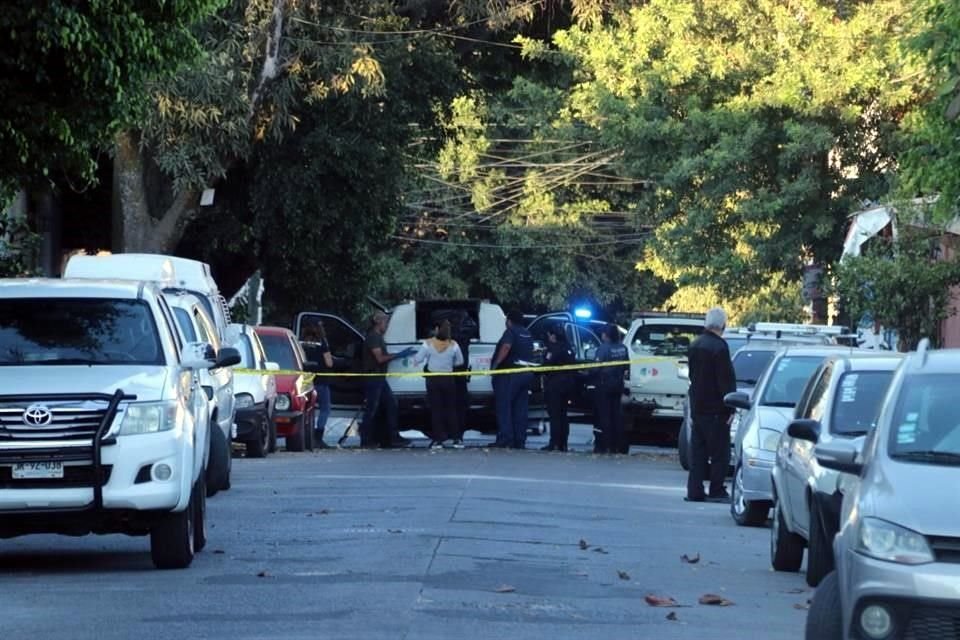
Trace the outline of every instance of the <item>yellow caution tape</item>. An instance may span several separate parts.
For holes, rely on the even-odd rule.
[[[548,373],[566,371],[572,371],[615,366],[625,366],[633,364],[656,363],[671,359],[666,357],[647,357],[649,358],[602,362],[594,362],[571,365],[558,365],[546,366],[538,365],[492,370],[483,369],[477,370],[446,372],[427,372],[423,371],[376,373],[336,372],[312,373],[298,370],[280,370],[272,371],[244,368],[234,368],[233,372],[239,374],[270,375],[301,375],[310,379],[317,377],[351,377],[355,378],[372,377],[390,377],[394,378],[443,376],[447,377],[476,376],[488,376],[521,373]]]

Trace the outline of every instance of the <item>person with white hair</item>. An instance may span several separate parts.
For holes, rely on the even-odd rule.
[[[732,411],[723,401],[725,394],[736,391],[735,375],[728,346],[722,335],[726,327],[727,316],[723,309],[716,307],[708,311],[705,318],[705,330],[691,345],[688,352],[690,387],[689,398],[692,421],[690,452],[690,467],[685,500],[693,502],[713,501],[728,502],[729,496],[724,485],[729,459],[730,436],[729,427]],[[709,474],[710,485],[709,493],[705,495],[703,484]]]

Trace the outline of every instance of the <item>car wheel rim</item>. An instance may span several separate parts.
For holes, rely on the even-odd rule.
[[[742,467],[738,467],[736,473],[734,483],[734,490],[733,503],[735,511],[738,515],[743,515],[746,510],[746,504],[743,495],[743,484]]]

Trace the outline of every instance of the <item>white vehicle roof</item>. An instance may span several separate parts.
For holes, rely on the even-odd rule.
[[[161,295],[154,284],[127,280],[108,280],[36,278],[26,279],[18,278],[16,279],[0,279],[0,297],[5,298],[100,298],[133,299],[143,297],[145,291],[149,291],[152,296]]]
[[[391,310],[389,323],[384,338],[385,342],[394,344],[411,343],[416,341],[417,318],[416,314],[418,302],[412,301],[398,305]],[[497,343],[505,330],[506,315],[498,304],[480,301],[478,309],[478,324],[479,336],[477,341],[481,343]],[[421,301],[425,304],[430,304],[442,307],[445,302],[450,302],[452,308],[458,308],[464,301]]]
[[[155,254],[112,254],[100,256],[74,255],[69,259],[62,275],[66,278],[117,278],[158,282],[163,288],[179,288],[192,290],[207,295],[218,295],[219,292],[208,265],[202,262],[178,257]]]

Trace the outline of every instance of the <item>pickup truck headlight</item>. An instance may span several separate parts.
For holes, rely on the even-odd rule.
[[[172,430],[177,425],[178,409],[178,403],[174,401],[169,402],[147,403],[139,403],[127,405],[120,428],[119,435],[132,435],[154,433]]]
[[[914,565],[934,562],[934,557],[925,537],[913,531],[886,521],[870,517],[866,517],[861,520],[857,540],[857,551],[875,559],[902,564]]]
[[[246,393],[235,394],[235,409],[245,409],[253,407],[255,403],[254,397],[250,394]]]
[[[291,405],[291,397],[287,394],[279,394],[276,398],[275,405],[275,409],[281,411],[286,411],[290,409]]]

